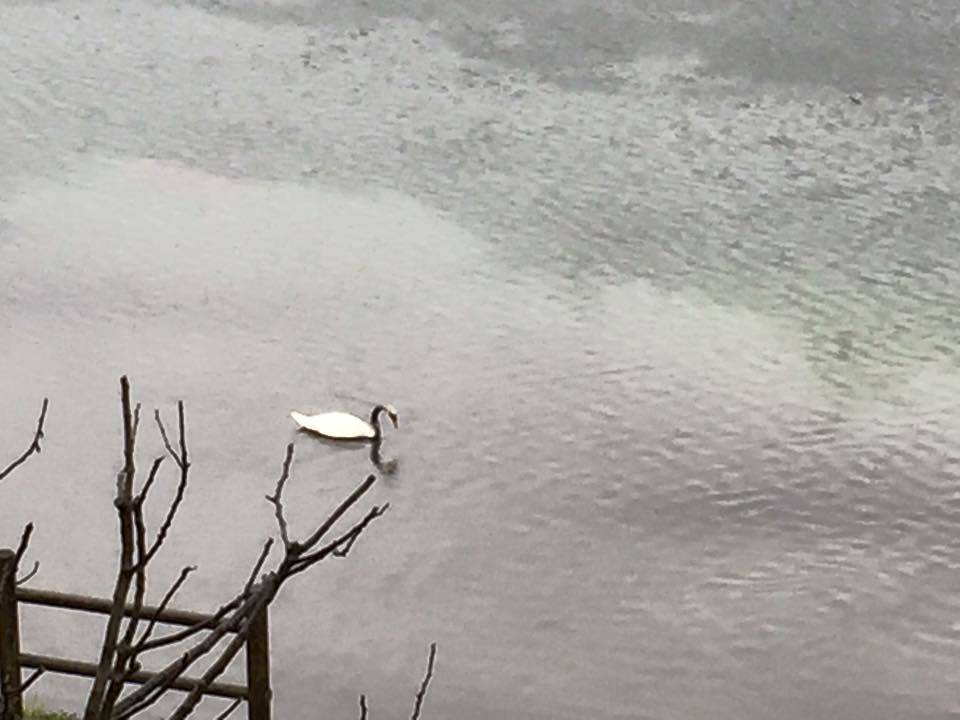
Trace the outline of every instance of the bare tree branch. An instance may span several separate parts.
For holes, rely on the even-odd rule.
[[[146,593],[146,530],[143,512],[143,499],[139,496],[131,500],[134,520],[137,561],[133,568],[135,582],[133,612],[129,618],[122,638],[117,646],[114,667],[101,709],[101,715],[108,717],[113,707],[123,690],[126,678],[134,671],[135,660],[133,647]]]
[[[434,641],[430,646],[430,650],[426,672],[418,692],[415,699],[415,704],[411,720],[418,720],[422,708],[422,704],[426,694],[429,683],[432,677],[437,645]]]
[[[257,614],[271,603],[285,581],[298,572],[352,543],[373,519],[383,514],[387,506],[375,507],[356,525],[343,535],[319,550],[307,556],[307,563],[298,565],[302,553],[310,551],[339,518],[345,513],[370,489],[376,478],[371,475],[344,500],[305,543],[291,542],[275,571],[265,574],[258,584],[245,586],[244,591],[233,601],[235,609],[214,624],[208,626],[209,633],[139,688],[117,702],[110,720],[123,720],[149,707],[161,696],[174,680],[182,675],[197,660],[212,651],[225,635],[232,632],[234,636],[218,655],[195,687],[181,703],[170,719],[181,720],[189,715],[200,701],[204,692],[221,674],[246,641],[249,629]],[[159,646],[173,635],[148,642],[142,650]],[[255,567],[258,572],[266,552],[262,550]],[[180,638],[195,631],[189,628]]]
[[[120,382],[124,441],[124,466],[118,477],[115,504],[119,517],[121,541],[121,557],[113,595],[111,611],[101,648],[97,674],[90,691],[84,711],[83,720],[98,720],[101,716],[108,682],[115,657],[119,635],[133,574],[133,555],[135,550],[133,500],[133,483],[135,472],[134,450],[135,446],[134,418],[131,409],[129,380],[123,375]]]
[[[288,478],[294,451],[294,443],[289,443],[287,447],[281,475],[278,481],[273,496],[267,495],[264,497],[275,506],[275,514],[284,548],[289,549],[291,545],[288,532],[288,526],[284,514],[282,499],[282,494],[284,486]]]
[[[242,702],[242,698],[237,698],[221,713],[213,720],[225,720]]]
[[[4,479],[18,467],[24,463],[32,454],[41,452],[41,446],[40,442],[44,436],[43,427],[49,403],[48,398],[44,398],[34,437],[31,443],[24,453],[23,453],[0,472],[0,482]]]
[[[366,702],[366,696],[363,694],[361,694],[359,699],[360,713],[360,720],[367,720],[368,714],[368,710]]]
[[[15,584],[19,586],[24,584],[33,578],[38,573],[40,566],[40,561],[35,561],[33,566],[31,570],[24,576],[15,580]]]

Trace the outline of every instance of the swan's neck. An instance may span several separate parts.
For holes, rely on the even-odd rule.
[[[378,405],[371,411],[370,423],[374,429],[374,439],[379,440],[382,436],[382,429],[380,419],[381,413],[386,411],[386,408],[382,405]]]

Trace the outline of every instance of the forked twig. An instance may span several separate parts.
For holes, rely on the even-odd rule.
[[[275,507],[275,515],[278,525],[281,538],[285,549],[289,549],[291,545],[288,532],[288,525],[284,515],[284,510],[282,502],[282,495],[285,484],[288,478],[294,451],[294,443],[288,443],[286,450],[286,454],[283,463],[281,475],[278,481],[273,495],[266,495],[265,498]]]
[[[178,401],[179,455],[174,451],[170,443],[158,409],[155,413],[155,419],[168,452],[174,460],[180,470],[180,478],[174,499],[152,545],[146,553],[145,562],[149,562],[159,550],[166,538],[175,516],[184,496],[188,481],[188,474],[190,465],[186,449],[185,430],[184,405],[182,401]]]

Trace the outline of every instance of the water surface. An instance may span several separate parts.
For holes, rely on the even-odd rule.
[[[298,2],[158,3],[141,0],[118,9],[101,2],[7,3],[0,11],[0,180],[0,447],[20,450],[44,394],[52,398],[45,451],[1,488],[0,523],[12,544],[27,518],[38,524],[31,554],[44,564],[36,586],[105,594],[116,541],[111,498],[120,457],[117,377],[128,372],[139,400],[172,416],[176,398],[186,399],[194,477],[175,534],[153,573],[157,597],[185,562],[201,565],[179,599],[185,607],[214,608],[245,574],[273,523],[267,503],[288,441],[298,449],[288,503],[294,531],[304,534],[372,469],[363,449],[335,449],[296,434],[286,412],[336,406],[364,414],[374,401],[393,402],[402,418],[383,450],[399,462],[370,498],[393,506],[344,562],[329,563],[286,587],[272,614],[276,714],[353,716],[360,691],[378,712],[407,712],[432,639],[441,649],[426,716],[470,718],[890,718],[958,715],[960,390],[956,288],[960,288],[955,13],[947,3],[852,5],[822,12],[773,3],[662,3],[645,12],[613,3],[517,9],[508,4],[341,4],[334,12]],[[99,627],[38,610],[25,619],[27,648],[76,656],[93,653]],[[41,691],[69,708],[85,688],[81,681],[44,678]],[[163,446],[144,434],[142,466]],[[158,487],[155,524],[175,480]]]

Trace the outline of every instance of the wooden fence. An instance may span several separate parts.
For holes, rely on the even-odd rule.
[[[0,591],[0,695],[3,702],[0,720],[16,720],[22,716],[21,668],[43,668],[47,671],[94,678],[98,669],[96,664],[20,651],[19,603],[47,606],[107,615],[111,612],[112,600],[17,587],[13,570],[15,553],[8,549],[0,549],[0,577],[3,581]],[[212,683],[203,694],[246,700],[249,720],[270,720],[271,704],[268,615],[266,607],[253,623],[246,644],[246,684]],[[158,621],[171,625],[190,626],[211,620],[211,615],[167,608],[157,615]],[[170,686],[175,690],[190,691],[199,683],[197,679],[181,677]],[[141,684],[150,680],[155,674],[146,670],[131,674],[127,682]],[[143,606],[140,613],[141,617],[154,617],[157,607]],[[134,614],[134,608],[128,605],[125,612],[128,617]]]

